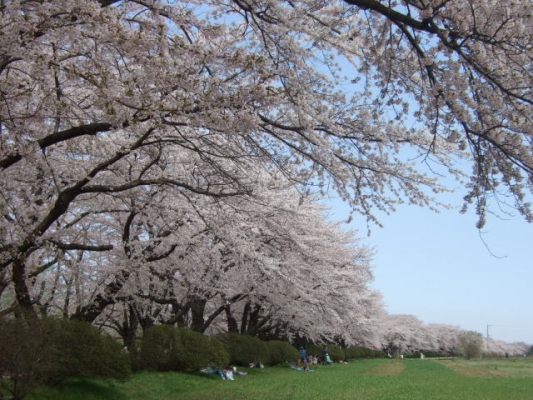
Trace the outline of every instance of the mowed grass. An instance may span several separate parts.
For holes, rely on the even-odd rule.
[[[59,387],[38,389],[28,400],[168,400],[175,399],[198,400],[318,400],[323,399],[345,400],[362,399],[393,400],[406,399],[413,400],[454,399],[511,400],[515,399],[526,400],[533,399],[533,359],[519,359],[479,361],[414,359],[401,361],[391,360],[365,360],[346,365],[317,366],[314,372],[297,371],[281,367],[247,370],[249,376],[237,378],[233,381],[224,381],[212,375],[169,373],[142,373],[134,375],[126,381],[109,381],[86,379],[75,380]]]

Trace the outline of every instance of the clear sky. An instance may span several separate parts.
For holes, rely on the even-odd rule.
[[[487,335],[487,324],[490,338],[507,342],[525,342],[533,345],[533,226],[520,217],[510,217],[506,220],[491,216],[481,232],[475,227],[476,217],[473,212],[461,215],[457,208],[436,213],[419,207],[407,205],[399,208],[394,214],[380,217],[384,227],[373,226],[371,234],[367,237],[366,222],[362,219],[355,217],[348,227],[358,231],[367,245],[375,248],[376,252],[373,263],[375,279],[373,287],[382,293],[387,311],[392,314],[409,314],[415,316],[425,323],[444,323]],[[329,204],[332,208],[331,216],[335,220],[347,217],[348,207],[340,201],[332,200]],[[458,195],[456,203],[460,202],[462,196]]]
[[[409,314],[415,316],[425,323],[443,323],[482,333],[486,338],[488,328],[489,338],[509,342],[525,342],[533,345],[533,224],[528,223],[520,216],[507,216],[503,219],[496,216],[488,216],[486,226],[480,231],[476,228],[477,217],[472,209],[466,214],[459,213],[463,194],[452,193],[439,200],[457,207],[437,213],[415,206],[398,207],[397,211],[390,215],[377,214],[384,227],[371,226],[371,234],[368,238],[365,218],[354,216],[349,226],[365,238],[365,243],[376,250],[374,261],[374,288],[382,293],[387,311],[392,314]],[[349,207],[340,200],[332,200],[327,203],[332,209],[330,214],[334,220],[346,220],[349,214]],[[342,90],[357,91],[359,87],[346,84]],[[344,67],[350,77],[351,67],[344,62]],[[465,166],[467,173],[471,167]]]

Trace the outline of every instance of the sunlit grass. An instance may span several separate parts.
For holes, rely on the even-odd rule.
[[[499,371],[509,376],[516,377],[533,377],[533,360],[529,358],[509,358],[511,359],[489,360],[477,360],[461,361],[461,363],[471,366],[481,368],[486,370]]]
[[[438,399],[529,400],[533,398],[533,360],[443,361],[417,359],[400,361],[392,360],[365,360],[346,365],[317,366],[314,372],[297,371],[282,367],[247,370],[249,376],[237,378],[233,381],[225,381],[212,375],[169,373],[146,373],[136,374],[126,381],[76,380],[56,388],[42,388],[34,393],[30,400],[168,400],[175,399],[198,400],[319,400],[323,399],[348,400],[358,399],[395,400],[401,399],[418,400]]]

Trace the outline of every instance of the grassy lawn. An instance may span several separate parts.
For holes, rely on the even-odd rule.
[[[245,377],[236,377],[234,381],[224,381],[218,377],[193,374],[165,373],[142,373],[134,375],[126,381],[76,380],[56,388],[42,388],[27,399],[34,400],[162,400],[180,399],[193,400],[323,400],[384,399],[397,400],[402,399],[417,400],[449,399],[510,400],[516,399],[527,400],[533,399],[533,359],[521,359],[477,361],[416,359],[399,361],[391,360],[366,360],[347,365],[317,366],[314,372],[302,372],[280,367],[248,370],[249,375]]]

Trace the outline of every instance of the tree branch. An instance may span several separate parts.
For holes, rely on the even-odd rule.
[[[343,0],[349,4],[354,5],[364,10],[370,9],[386,17],[392,21],[400,22],[415,29],[435,34],[438,33],[438,29],[430,24],[425,20],[421,21],[415,19],[410,16],[406,15],[394,10],[388,6],[385,5],[376,0]]]
[[[102,8],[110,6],[116,3],[118,3],[122,0],[98,0],[98,2],[101,6]]]
[[[162,178],[160,179],[140,179],[131,181],[119,186],[99,185],[87,186],[80,191],[83,193],[91,193],[98,192],[113,193],[125,191],[139,186],[160,185],[168,185],[180,187],[186,189],[191,192],[212,197],[226,197],[250,194],[249,190],[241,191],[234,191],[226,193],[221,191],[217,192],[213,192],[207,189],[199,189],[185,183],[170,179]]]
[[[73,250],[94,251],[99,252],[108,251],[113,249],[113,245],[90,245],[78,243],[64,243],[54,240],[49,241],[54,244],[58,248],[62,250]]]
[[[36,141],[42,151],[43,150],[52,145],[77,137],[87,135],[94,135],[100,132],[105,132],[111,130],[112,128],[111,124],[105,123],[92,123],[90,124],[84,125],[57,132],[40,139]],[[22,159],[22,155],[17,152],[0,160],[0,168],[5,170]]]

